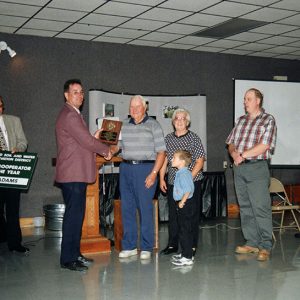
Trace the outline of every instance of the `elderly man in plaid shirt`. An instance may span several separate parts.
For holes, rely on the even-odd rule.
[[[275,148],[277,130],[275,120],[273,116],[266,113],[262,107],[263,101],[263,96],[261,92],[255,88],[251,88],[245,93],[244,100],[244,105],[246,114],[240,117],[227,139],[228,150],[234,162],[234,182],[238,200],[240,207],[241,225],[246,244],[236,248],[235,252],[241,254],[258,253],[257,260],[262,261],[268,260],[272,246],[272,220],[271,201],[268,187],[269,187],[270,176],[268,167],[268,163]]]

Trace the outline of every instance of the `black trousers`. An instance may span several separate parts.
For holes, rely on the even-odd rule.
[[[61,255],[60,259],[60,263],[63,264],[71,262],[76,261],[80,253],[80,244],[82,228],[83,221],[85,212],[86,200],[86,192],[87,184],[80,182],[72,182],[68,183],[61,183],[60,186],[62,190],[63,197],[65,205],[65,210],[63,222],[62,232]]]
[[[9,248],[13,248],[18,247],[21,243],[22,237],[19,218],[20,196],[20,190],[16,189],[8,188],[0,188],[0,240],[6,240]]]
[[[177,205],[173,198],[173,185],[168,185],[168,192],[167,194],[169,210],[169,216],[168,229],[169,235],[168,246],[177,248],[179,243],[179,225],[177,211]],[[192,247],[197,248],[199,236],[199,224],[202,213],[202,202],[201,185],[201,181],[194,182],[195,188],[193,196],[189,201],[191,202],[192,210],[192,227],[193,243]]]
[[[177,208],[177,212],[179,227],[179,241],[181,248],[181,253],[183,257],[191,259],[192,258],[193,232],[193,227],[192,229],[193,221],[192,217],[193,215],[193,207],[192,203],[193,199],[191,198],[192,199],[188,199],[183,208],[179,208],[176,203]]]

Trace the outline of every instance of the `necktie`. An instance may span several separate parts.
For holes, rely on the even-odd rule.
[[[0,150],[4,151],[8,150],[6,141],[3,133],[1,127],[0,128]]]

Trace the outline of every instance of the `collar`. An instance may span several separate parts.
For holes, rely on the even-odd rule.
[[[187,135],[187,133],[188,135],[190,131],[188,130],[185,134],[178,136],[175,134],[175,130],[173,133],[174,136],[179,139],[180,138],[181,138]]]
[[[67,102],[65,102],[65,103],[76,110],[76,112],[80,115],[81,114],[80,110]]]
[[[141,122],[136,124],[133,118],[131,117],[130,116],[129,123],[135,125],[141,124],[146,122],[149,118],[148,114],[146,112],[145,116]]]
[[[186,167],[182,167],[184,168],[178,169],[177,173],[181,173],[186,171],[187,170],[189,169]]]
[[[252,120],[257,119],[262,118],[262,117],[265,112],[264,108],[261,108],[260,111],[260,113]],[[250,119],[250,115],[247,113],[246,115],[247,119]]]

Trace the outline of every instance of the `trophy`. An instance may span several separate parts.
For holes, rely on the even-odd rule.
[[[101,129],[102,127],[102,132],[101,130],[100,135],[99,140],[107,144],[116,145],[118,142],[119,137],[122,125],[122,122],[120,121],[107,119],[103,119]]]

